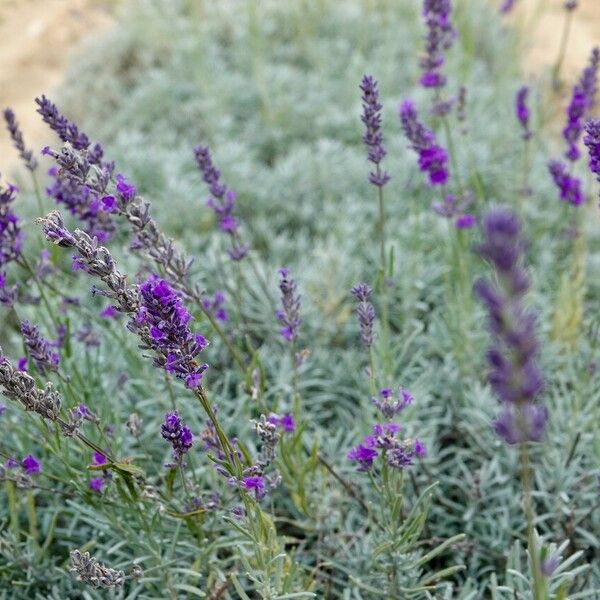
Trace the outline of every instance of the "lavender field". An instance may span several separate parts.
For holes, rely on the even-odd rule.
[[[569,47],[583,44],[577,18],[594,0],[555,1],[560,26],[545,65],[527,63],[526,43],[549,4],[535,0],[142,0],[109,2],[110,22],[73,52],[63,84],[31,98],[45,142],[13,106],[3,107],[4,137],[14,157],[0,157],[0,599],[302,599],[571,600],[600,597],[600,29],[575,66]]]

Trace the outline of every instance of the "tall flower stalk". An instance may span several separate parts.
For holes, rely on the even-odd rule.
[[[483,226],[484,241],[477,249],[479,255],[493,266],[497,283],[484,279],[477,280],[474,289],[488,311],[489,325],[493,340],[487,354],[487,361],[490,369],[488,379],[493,390],[503,406],[493,425],[496,434],[509,445],[518,445],[520,450],[522,487],[524,508],[527,521],[528,545],[533,577],[534,599],[544,600],[545,583],[541,570],[541,560],[534,525],[535,518],[532,497],[531,467],[529,456],[529,443],[542,441],[548,415],[546,407],[536,402],[543,388],[543,377],[537,363],[538,345],[535,328],[535,316],[524,306],[524,297],[529,288],[529,278],[521,263],[525,246],[518,217],[510,211],[503,209],[494,209],[485,216]]]
[[[573,14],[578,5],[578,0],[565,0],[563,6],[565,12],[563,25],[557,58],[552,71],[552,80],[555,87],[559,87],[560,83],[560,72],[564,61],[573,19]]]

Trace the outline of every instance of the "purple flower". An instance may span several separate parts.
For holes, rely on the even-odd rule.
[[[103,453],[95,451],[93,455],[92,460],[94,465],[98,466],[103,465],[107,463],[107,459]]]
[[[171,443],[173,450],[173,457],[176,463],[180,464],[184,454],[187,453],[193,444],[193,435],[190,429],[184,425],[180,417],[177,412],[166,413],[164,422],[161,426],[161,434],[163,438]]]
[[[266,494],[265,481],[264,477],[257,475],[255,476],[247,476],[242,479],[243,485],[245,489],[251,491],[254,495],[256,500],[259,501],[264,498]]]
[[[116,307],[112,305],[109,305],[100,312],[99,315],[103,318],[114,318],[118,316],[119,316],[119,312],[118,312]]]
[[[583,122],[590,109],[594,106],[598,85],[597,81],[598,69],[600,62],[600,48],[595,47],[592,52],[589,65],[584,71],[579,81],[574,87],[570,103],[567,109],[567,124],[563,131],[563,136],[568,145],[568,149],[565,155],[568,160],[575,161],[580,157],[580,152],[577,145],[583,128]]]
[[[373,398],[374,404],[386,419],[391,419],[402,411],[412,403],[414,399],[410,392],[402,387],[400,387],[396,396],[390,388],[381,389],[379,393],[380,398]]]
[[[361,444],[348,451],[347,457],[348,459],[359,463],[358,471],[368,471],[372,468],[374,460],[378,457],[379,453],[371,447],[368,447]]]
[[[476,216],[469,214],[465,214],[458,217],[455,221],[455,227],[458,229],[468,229],[474,227],[476,224]]]
[[[490,370],[488,378],[492,388],[505,407],[494,424],[495,432],[509,444],[541,440],[547,416],[546,408],[532,404],[543,388],[543,379],[537,364],[537,345],[534,316],[523,307],[523,298],[529,287],[528,278],[520,263],[524,248],[519,220],[512,212],[504,209],[494,209],[483,218],[484,240],[477,250],[482,257],[491,262],[497,273],[497,284],[487,280],[478,280],[475,285],[475,291],[488,310],[489,324],[493,342],[487,354],[487,359]]]
[[[189,323],[192,317],[185,307],[181,298],[166,281],[152,274],[139,288],[141,306],[135,318],[128,323],[131,330],[138,330],[143,327],[148,332],[146,343],[156,354],[154,362],[156,367],[163,368],[168,372],[185,381],[188,388],[199,387],[202,376],[208,365],[197,363],[196,358],[209,342],[201,335],[193,334],[189,327]]]
[[[21,464],[26,474],[30,475],[39,474],[41,470],[41,465],[39,461],[32,455],[28,455],[22,460]]]
[[[363,141],[367,147],[368,151],[368,160],[375,165],[375,171],[371,171],[369,175],[369,180],[374,186],[383,187],[390,179],[389,175],[386,171],[382,170],[380,164],[386,153],[383,143],[383,136],[381,132],[381,112],[382,106],[379,101],[379,93],[377,81],[371,75],[364,75],[360,85],[362,93],[362,105],[363,111],[361,119],[365,126],[365,133],[363,136]]]
[[[375,310],[370,300],[372,289],[365,283],[360,283],[351,289],[352,294],[359,302],[356,313],[357,312],[361,333],[361,339],[364,345],[369,349],[373,344],[373,326],[375,318]]]
[[[136,187],[132,184],[128,182],[122,174],[116,174],[116,192],[120,195],[122,202],[126,203],[127,202],[132,200],[136,197],[137,193]],[[107,203],[110,205],[110,202]]]
[[[102,477],[97,477],[95,478],[91,478],[89,482],[89,489],[94,492],[101,493],[105,484],[105,479]]]
[[[576,9],[578,5],[578,0],[566,0],[564,3],[564,9],[568,11],[572,11]]]
[[[276,311],[277,318],[284,326],[280,331],[281,336],[288,341],[293,342],[297,339],[299,327],[302,322],[300,315],[300,296],[298,295],[296,282],[291,278],[289,269],[281,267],[278,271],[280,278],[279,287],[281,292],[282,306],[282,310]]]
[[[532,137],[532,133],[529,127],[530,112],[527,104],[527,100],[529,92],[529,88],[526,86],[522,86],[517,93],[515,103],[515,110],[516,116],[523,130],[523,139],[526,140]]]
[[[7,407],[4,404],[0,403],[0,416],[1,416],[7,411]]]
[[[296,430],[296,425],[294,417],[290,414],[286,414],[280,417],[276,414],[272,414],[267,417],[267,421],[273,425],[279,427],[286,433],[292,433]]]
[[[27,357],[20,357],[18,360],[17,367],[19,371],[27,372]]]
[[[600,119],[588,121],[585,126],[585,130],[586,134],[583,140],[588,149],[589,155],[589,167],[591,172],[595,174],[600,183]]]
[[[204,307],[216,320],[224,322],[229,321],[229,316],[223,305],[225,304],[226,300],[225,294],[221,291],[216,291],[212,299],[210,298],[205,298],[201,301]]]
[[[8,263],[15,260],[20,256],[23,242],[23,235],[20,229],[19,220],[15,213],[11,210],[18,188],[9,183],[6,187],[0,187],[0,268],[4,267]]]
[[[425,54],[420,62],[423,73],[420,80],[421,85],[426,88],[440,88],[446,85],[446,77],[442,74],[441,70],[445,62],[444,51],[451,47],[457,35],[451,23],[451,0],[423,0],[423,15],[427,29],[427,33],[425,37]]]
[[[402,128],[413,149],[418,155],[419,168],[423,172],[427,172],[429,176],[430,185],[445,185],[449,177],[448,164],[448,155],[445,149],[437,144],[434,133],[428,129],[418,120],[418,115],[414,103],[409,100],[405,100],[400,107],[400,117]]]
[[[472,202],[472,195],[466,192],[459,196],[452,194],[446,194],[443,201],[432,202],[432,208],[435,213],[445,218],[454,219],[456,228],[461,229],[472,227],[475,223],[475,217],[464,212]]]
[[[38,106],[37,112],[41,115],[44,122],[50,126],[63,142],[69,142],[76,150],[83,150],[88,148],[90,144],[89,139],[85,133],[80,132],[76,124],[69,121],[59,112],[55,104],[50,101],[46,96],[42,95],[34,100]]]
[[[583,203],[584,199],[583,193],[581,189],[581,181],[577,178],[569,174],[567,165],[560,161],[551,161],[548,166],[549,171],[560,193],[560,199],[566,201],[575,206],[579,206]]]
[[[560,564],[560,556],[555,553],[553,553],[541,561],[541,567],[542,575],[546,578],[550,578],[556,570]]]
[[[516,2],[516,0],[504,0],[504,1],[500,8],[500,12],[504,14],[506,14],[510,12],[513,8]]]
[[[10,108],[6,108],[3,112],[8,131],[15,147],[18,151],[20,156],[24,163],[26,168],[32,172],[36,169],[38,162],[34,157],[32,151],[26,148],[20,128],[16,120],[15,114]]]
[[[29,354],[34,361],[38,370],[44,375],[47,371],[57,371],[59,366],[60,358],[58,354],[52,350],[52,345],[49,341],[42,337],[37,326],[32,325],[27,321],[21,322],[21,332]]]

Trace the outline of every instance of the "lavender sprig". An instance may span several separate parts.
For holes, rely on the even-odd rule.
[[[568,149],[565,156],[569,161],[577,161],[581,155],[578,146],[578,142],[582,132],[584,120],[590,109],[594,106],[598,85],[598,70],[600,63],[600,48],[595,47],[592,52],[589,64],[582,74],[580,79],[573,89],[571,100],[567,109],[567,124],[563,131],[563,136],[568,145]]]
[[[542,376],[537,364],[537,345],[534,315],[524,308],[523,299],[529,287],[529,280],[521,264],[524,247],[519,220],[513,213],[504,209],[494,209],[483,218],[484,240],[477,250],[480,255],[492,264],[496,272],[498,284],[494,284],[489,280],[478,280],[475,285],[475,291],[488,310],[490,329],[493,341],[486,357],[490,368],[489,383],[504,407],[494,424],[495,431],[508,445],[541,440],[547,418],[547,408],[534,402],[544,386]]]
[[[278,272],[280,276],[280,281],[279,285],[281,293],[282,310],[277,311],[277,318],[284,327],[280,331],[281,336],[288,341],[293,342],[297,339],[299,327],[302,322],[300,315],[300,297],[297,291],[297,283],[291,278],[289,269],[285,268],[280,268]]]
[[[583,139],[584,143],[588,149],[589,155],[589,167],[592,173],[596,175],[598,181],[600,184],[600,119],[594,119],[585,124],[585,130],[586,134]]]
[[[386,151],[383,144],[383,135],[381,131],[381,114],[382,106],[379,100],[378,82],[370,75],[364,75],[361,82],[360,87],[362,94],[362,105],[363,111],[361,119],[365,126],[365,132],[363,136],[363,141],[368,149],[368,160],[375,165],[375,170],[369,173],[369,182],[376,186],[381,188],[390,180],[390,176],[386,171],[381,169],[381,162],[386,155]]]
[[[18,218],[12,209],[12,203],[14,202],[18,188],[10,183],[6,187],[0,187],[0,270],[10,262],[17,260],[21,253],[23,238]]]
[[[427,29],[427,33],[425,37],[425,54],[420,63],[423,71],[420,81],[421,85],[426,88],[441,88],[445,86],[446,78],[442,73],[442,68],[445,62],[444,51],[451,47],[457,35],[451,22],[451,0],[423,0],[423,15]]]
[[[422,172],[427,172],[429,176],[429,181],[432,186],[446,184],[449,176],[448,163],[448,152],[437,143],[434,133],[423,125],[419,120],[415,105],[411,100],[405,100],[400,107],[400,115],[401,125],[405,135],[411,144],[412,149],[419,155],[419,167]]]
[[[78,550],[73,550],[70,555],[71,563],[70,571],[77,576],[77,579],[89,585],[94,588],[113,589],[123,586],[125,581],[125,575],[123,571],[113,569],[99,562],[87,552],[82,553]]]
[[[527,103],[529,88],[526,86],[522,86],[517,92],[515,100],[515,113],[523,131],[523,139],[527,140],[531,138],[533,134],[529,127],[530,112]]]
[[[34,361],[38,370],[43,376],[48,371],[57,371],[60,360],[59,354],[52,350],[52,344],[41,335],[38,327],[29,323],[28,321],[22,321],[21,326],[21,331],[25,345],[29,354]]]
[[[181,418],[177,412],[173,412],[165,415],[164,423],[161,426],[161,434],[164,439],[171,443],[173,450],[173,458],[176,464],[181,464],[184,455],[189,451],[193,444],[193,435],[190,429],[184,425]]]
[[[561,200],[568,202],[574,206],[578,206],[582,204],[584,200],[583,193],[581,189],[581,180],[576,177],[569,174],[568,167],[561,161],[551,161],[548,166],[549,171],[559,191]]]
[[[41,115],[43,120],[59,137],[64,142],[69,142],[76,150],[84,150],[88,148],[90,144],[90,140],[85,133],[80,131],[76,124],[70,121],[60,113],[56,105],[52,102],[44,95],[35,99],[35,101],[38,106],[37,112]]]
[[[7,128],[14,146],[17,150],[21,159],[22,159],[26,168],[33,173],[37,169],[38,162],[34,156],[32,151],[26,148],[21,130],[12,109],[6,108],[3,113]]]
[[[369,350],[373,344],[374,339],[373,332],[373,327],[375,319],[375,310],[370,300],[373,289],[364,283],[360,283],[351,289],[352,294],[359,302],[357,309],[357,314],[361,332],[361,341]]]

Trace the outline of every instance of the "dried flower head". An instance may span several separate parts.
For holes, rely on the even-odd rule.
[[[277,318],[284,326],[280,331],[281,336],[288,341],[293,342],[297,339],[299,327],[302,322],[300,315],[300,297],[297,291],[297,283],[291,278],[289,269],[281,267],[278,271],[280,278],[279,288],[281,292],[282,310],[276,311]]]
[[[372,289],[365,283],[360,283],[352,288],[351,293],[359,302],[357,308],[357,312],[361,333],[361,339],[364,345],[369,349],[373,344],[374,339],[373,334],[373,327],[375,319],[375,310],[370,300]]]
[[[38,327],[30,324],[27,320],[21,323],[21,331],[25,345],[30,356],[32,358],[41,374],[45,375],[47,371],[57,371],[60,360],[59,354],[52,350],[52,344],[41,335]]]
[[[82,553],[78,550],[73,550],[70,555],[71,561],[71,572],[77,576],[78,580],[82,581],[95,588],[112,589],[123,586],[125,579],[125,575],[123,571],[119,571],[108,567],[90,556],[89,552]]]

